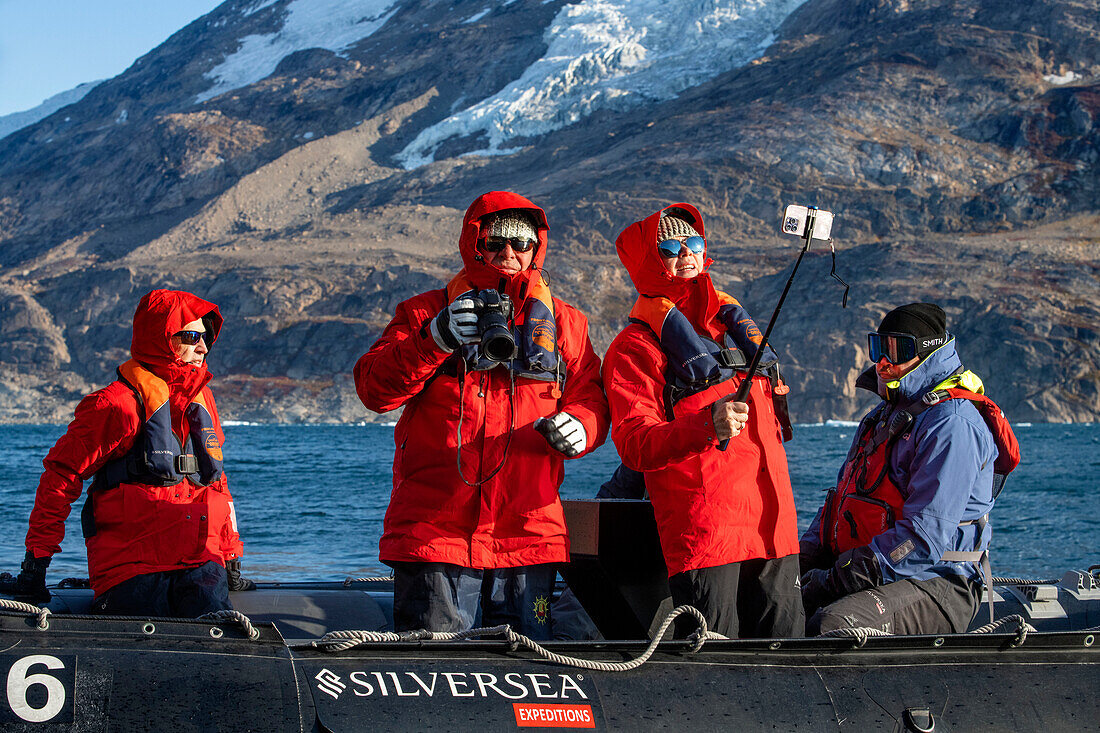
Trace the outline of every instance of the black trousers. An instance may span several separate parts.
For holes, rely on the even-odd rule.
[[[225,568],[216,562],[209,561],[200,566],[135,576],[114,586],[95,598],[90,609],[92,613],[116,615],[195,618],[207,613],[220,610],[232,610]]]
[[[918,581],[902,580],[846,596],[817,611],[807,623],[807,635],[814,636],[840,628],[869,627],[895,634],[941,634],[965,632],[977,611],[981,600],[982,584],[957,576]]]
[[[669,577],[669,584],[674,606],[689,604],[701,611],[707,621],[708,629],[732,638],[794,638],[803,636],[805,619],[799,583],[799,556],[795,554],[775,559],[756,559],[682,572]],[[676,619],[676,638],[685,638],[698,627],[694,618],[681,616]]]

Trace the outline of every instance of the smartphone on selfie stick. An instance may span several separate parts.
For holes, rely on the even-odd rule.
[[[803,257],[810,248],[812,240],[830,241],[833,213],[812,206],[792,205],[786,207],[781,227],[781,233],[801,237],[803,245],[798,257],[751,362],[733,401],[745,402],[768,340]],[[719,443],[719,450],[726,450],[729,440],[728,438]]]

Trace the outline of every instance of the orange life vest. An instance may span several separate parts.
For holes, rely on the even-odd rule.
[[[896,409],[885,403],[864,421],[848,459],[843,468],[838,486],[828,492],[820,526],[822,545],[830,548],[834,555],[868,544],[873,538],[891,528],[902,518],[905,498],[889,475],[890,450],[895,442],[912,424],[916,416],[929,407],[947,399],[968,399],[975,405],[993,436],[998,452],[994,465],[993,497],[998,495],[1007,476],[1020,462],[1019,447],[1010,425],[999,407],[986,396],[957,387],[932,390],[923,397],[922,403],[906,409]]]

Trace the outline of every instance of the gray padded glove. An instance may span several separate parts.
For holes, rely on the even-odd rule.
[[[434,340],[441,349],[448,352],[453,351],[461,345],[476,343],[480,341],[480,332],[478,327],[477,304],[472,297],[472,291],[458,297],[446,307],[431,321],[430,330]]]

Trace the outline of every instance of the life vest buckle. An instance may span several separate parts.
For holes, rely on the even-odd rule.
[[[743,352],[737,348],[722,348],[716,355],[716,359],[725,367],[735,368],[744,366],[748,363]]]
[[[937,404],[949,395],[945,390],[933,390],[926,393],[922,396],[922,402],[926,405],[931,406]]]
[[[183,475],[195,474],[199,472],[199,467],[198,460],[194,454],[182,454],[175,457],[175,467],[176,473]]]

